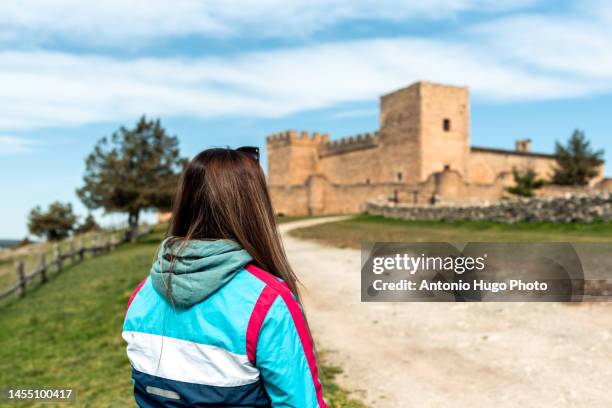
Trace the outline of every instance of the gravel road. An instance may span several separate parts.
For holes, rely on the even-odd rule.
[[[293,238],[288,233],[291,229],[332,221],[336,217],[292,222],[280,226],[289,259],[304,284],[304,302],[318,347],[327,351],[330,362],[341,367],[344,372],[338,378],[339,384],[373,407],[612,407],[612,304],[506,303],[360,303],[360,254],[358,250],[326,247],[317,243]]]

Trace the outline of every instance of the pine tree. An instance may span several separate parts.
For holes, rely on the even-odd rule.
[[[37,236],[44,237],[50,241],[54,241],[63,239],[69,236],[74,229],[77,217],[74,213],[70,203],[55,202],[49,205],[48,209],[44,212],[39,205],[30,211],[29,217],[28,228],[31,233]]]
[[[99,225],[91,214],[88,214],[88,215],[85,219],[77,228],[75,232],[80,234],[83,233],[100,230],[100,226]]]
[[[532,197],[535,189],[541,188],[544,184],[544,180],[537,178],[537,173],[532,169],[528,169],[524,171],[519,171],[517,168],[513,167],[512,171],[515,183],[515,186],[506,189],[509,193],[520,196],[527,197]]]
[[[575,130],[565,146],[561,145],[558,141],[556,144],[556,164],[552,181],[554,184],[565,185],[587,185],[590,179],[598,175],[599,168],[603,163],[604,150],[593,151],[583,132],[579,130]]]
[[[158,120],[148,120],[143,116],[133,129],[119,128],[110,138],[104,137],[98,142],[93,151],[86,159],[86,171],[84,177],[84,186],[76,192],[86,207],[90,209],[102,208],[107,212],[124,212],[128,214],[128,224],[133,228],[138,225],[140,213],[144,210],[153,209],[168,211],[178,182],[178,178],[186,162],[180,155],[177,136],[169,136]]]

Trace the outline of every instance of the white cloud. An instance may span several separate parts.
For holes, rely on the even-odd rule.
[[[541,16],[521,16],[501,20],[480,28],[478,33],[490,46],[508,59],[532,68],[565,74],[589,77],[595,80],[612,78],[612,27],[594,24],[590,21],[573,18],[545,18]]]
[[[612,7],[599,0],[589,0],[589,7],[576,8],[572,16],[552,16],[516,13],[448,36],[429,39],[416,37],[378,38],[308,45],[220,57],[119,59],[112,56],[41,51],[0,51],[0,82],[3,86],[0,96],[0,130],[15,130],[46,126],[66,126],[106,121],[131,120],[139,115],[214,117],[233,115],[252,117],[276,117],[309,109],[319,109],[357,101],[374,101],[380,95],[419,80],[426,80],[469,86],[475,97],[492,101],[535,100],[576,97],[612,91],[612,55],[608,50],[611,39]],[[256,8],[244,6],[241,1],[217,2],[180,2],[176,10],[163,1],[131,2],[120,16],[116,1],[88,3],[87,11],[77,0],[58,2],[48,10],[45,2],[34,12],[29,8],[11,9],[12,2],[0,2],[0,27],[36,26],[40,32],[77,32],[87,38],[87,30],[98,31],[101,39],[111,27],[121,37],[129,19],[137,15],[131,30],[142,29],[142,35],[173,35],[194,30],[183,18],[190,18],[217,33],[228,34],[235,26],[226,21],[279,22],[274,29],[285,26],[279,20],[297,13],[301,18],[317,20],[323,2],[282,2],[265,0]],[[364,1],[345,2],[329,1],[329,19],[370,18],[406,18],[411,15],[437,18],[476,6],[509,8],[529,4],[529,0],[491,2],[480,0],[417,2],[384,2],[375,7]],[[58,22],[56,13],[70,5],[74,12]],[[216,25],[206,26],[208,20],[195,17],[204,12]],[[293,25],[304,28],[309,24],[288,20]],[[9,24],[6,15],[14,15],[14,22]],[[100,17],[90,21],[87,13]],[[145,24],[156,28],[147,30]]]
[[[7,155],[28,154],[33,152],[33,146],[37,144],[37,142],[32,140],[25,139],[12,136],[0,136],[0,155]]]
[[[562,15],[520,14],[497,19],[486,24],[482,24],[472,29],[473,41],[478,41],[510,62],[522,65],[533,71],[541,71],[558,73],[572,77],[590,78],[594,82],[598,81],[606,91],[609,87],[605,81],[612,79],[612,3],[599,0],[585,0],[576,4],[570,12]]]
[[[385,0],[375,2],[368,0],[262,0],[255,2],[251,0],[133,0],[129,1],[117,0],[96,1],[68,0],[44,1],[38,0],[0,1],[0,40],[30,44],[37,44],[58,40],[88,45],[99,44],[125,46],[162,39],[190,35],[217,36],[282,37],[307,35],[343,21],[356,20],[366,20],[404,21],[418,19],[437,20],[451,18],[464,11],[488,12],[523,8],[540,0]]]
[[[333,43],[244,54],[228,58],[208,57],[189,59],[166,59],[154,58],[121,60],[106,56],[81,55],[47,52],[0,52],[0,83],[4,84],[0,98],[0,129],[18,129],[42,126],[71,125],[112,120],[130,119],[143,113],[167,116],[185,115],[203,117],[238,115],[257,117],[274,117],[309,109],[331,107],[344,102],[373,100],[380,95],[421,79],[468,86],[477,97],[490,100],[533,100],[586,95],[612,89],[612,81],[594,81],[575,68],[571,74],[559,72],[535,72],[526,68],[524,62],[509,63],[488,48],[464,42],[407,38],[384,38]]]

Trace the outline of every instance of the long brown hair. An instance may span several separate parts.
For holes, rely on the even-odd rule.
[[[243,151],[221,148],[212,148],[201,152],[190,161],[182,175],[174,203],[169,232],[177,241],[184,243],[188,240],[201,240],[230,239],[240,244],[251,256],[255,265],[284,280],[295,296],[299,299],[298,280],[289,264],[277,230],[274,214],[263,171],[255,157]]]

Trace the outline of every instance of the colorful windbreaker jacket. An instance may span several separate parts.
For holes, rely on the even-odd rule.
[[[252,264],[250,256],[231,240],[193,242],[181,252],[174,270],[168,267],[170,258],[164,242],[150,275],[137,286],[128,303],[123,329],[123,337],[127,343],[127,353],[131,364],[136,404],[141,407],[328,407],[324,401],[311,337],[301,308],[284,282]]]

